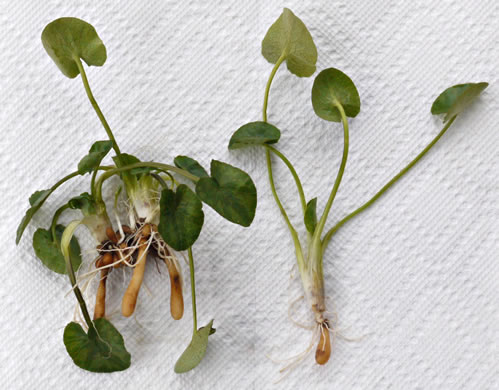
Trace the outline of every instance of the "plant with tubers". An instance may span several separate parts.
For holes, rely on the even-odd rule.
[[[349,146],[349,125],[348,118],[355,118],[360,111],[360,98],[356,87],[349,77],[338,69],[330,68],[321,71],[314,80],[311,95],[312,106],[316,115],[327,121],[342,123],[344,138],[343,155],[337,175],[321,216],[317,218],[317,198],[312,198],[307,202],[300,179],[294,167],[285,155],[274,146],[279,141],[281,133],[279,129],[268,122],[267,109],[271,84],[278,69],[285,61],[289,71],[299,77],[309,77],[316,72],[317,50],[311,35],[302,21],[286,8],[267,32],[262,43],[262,53],[265,59],[274,65],[266,85],[263,106],[263,120],[246,124],[239,128],[233,135],[229,143],[229,149],[237,149],[252,146],[264,147],[271,191],[293,240],[298,268],[305,296],[314,316],[314,324],[312,328],[315,336],[310,346],[291,363],[280,371],[284,372],[294,366],[312,350],[315,339],[316,347],[315,361],[322,366],[331,358],[331,338],[335,335],[334,323],[327,316],[324,281],[323,260],[324,254],[331,239],[341,226],[368,208],[409,171],[419,160],[423,158],[454,122],[457,116],[470,104],[475,100],[488,85],[487,83],[471,83],[456,85],[447,89],[437,97],[431,108],[431,113],[435,115],[444,114],[445,126],[437,135],[413,160],[385,185],[369,200],[357,209],[344,217],[324,234],[326,223],[343,176],[347,161]],[[272,155],[281,160],[289,170],[297,187],[303,214],[303,221],[306,233],[306,245],[302,245],[299,233],[291,221],[276,191],[272,165]]]
[[[173,165],[150,161],[144,162],[129,154],[122,153],[111,129],[93,95],[85,71],[84,62],[89,66],[102,66],[107,59],[106,49],[93,27],[84,21],[74,18],[60,18],[47,25],[42,34],[42,43],[48,54],[66,77],[74,78],[80,75],[87,95],[107,134],[108,139],[95,142],[78,164],[77,170],[65,176],[48,189],[37,191],[29,198],[30,205],[17,230],[16,244],[20,240],[28,224],[50,195],[63,184],[74,178],[90,174],[90,191],[72,198],[55,212],[49,229],[37,229],[33,237],[33,249],[44,265],[55,272],[68,275],[84,321],[70,322],[64,330],[64,341],[67,351],[77,366],[93,372],[110,372],[128,369],[131,358],[125,347],[122,336],[106,317],[106,283],[116,268],[125,267],[132,269],[132,275],[123,296],[121,310],[123,316],[128,317],[135,312],[147,264],[151,258],[164,262],[169,273],[171,289],[170,312],[174,320],[182,318],[184,310],[182,275],[177,253],[188,251],[193,317],[193,333],[192,340],[175,365],[175,373],[187,372],[198,365],[205,355],[209,336],[215,332],[212,319],[205,327],[197,328],[194,264],[192,248],[200,233],[204,222],[203,201],[229,221],[247,227],[253,222],[256,206],[256,189],[250,177],[243,171],[223,162],[212,160],[210,174],[195,160],[186,156],[176,156]],[[76,274],[82,262],[80,247],[74,234],[79,225],[86,226],[96,241],[97,256],[94,269],[84,274]],[[114,227],[102,196],[104,182],[115,175],[120,177],[120,185],[116,188],[112,215],[115,221]],[[91,319],[83,294],[93,278],[99,279],[93,318]],[[65,226],[58,223],[60,215],[68,209],[79,210],[83,216]],[[127,220],[124,224],[117,207],[123,192],[125,198],[123,203],[127,205]],[[103,165],[102,161],[112,149],[115,154],[112,165]],[[190,181],[195,188],[179,183],[173,175],[179,175]]]

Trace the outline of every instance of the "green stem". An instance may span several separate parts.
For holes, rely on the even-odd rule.
[[[191,294],[192,303],[193,319],[193,337],[197,332],[197,313],[196,304],[195,281],[195,274],[193,257],[192,250],[191,246],[188,250],[189,264],[190,272]]]
[[[265,147],[270,150],[283,161],[290,171],[295,181],[297,189],[299,193],[301,203],[303,212],[305,215],[306,207],[306,200],[302,184],[296,171],[291,163],[282,153],[272,146],[267,144],[264,144]]]
[[[151,173],[151,175],[162,187],[164,189],[168,188],[168,187],[165,181],[159,174],[155,173]]]
[[[57,242],[56,229],[57,223],[59,218],[63,211],[64,211],[70,207],[68,206],[70,205],[66,204],[57,209],[53,217],[51,225],[51,231],[54,242]]]
[[[104,128],[109,138],[113,142],[113,147],[119,160],[121,152],[115,139],[111,129],[104,116],[97,102],[94,97],[89,84],[82,62],[78,56],[73,56],[74,59],[77,65],[80,72],[83,84],[87,95],[92,105]]]
[[[347,222],[368,208],[378,199],[394,184],[412,168],[439,140],[449,128],[457,116],[453,116],[444,127],[432,141],[404,168],[386,184],[369,200],[360,207],[342,219],[332,228],[327,233],[322,242],[322,250],[325,251],[329,242],[338,229],[344,225]]]
[[[111,169],[103,173],[98,179],[95,186],[96,188],[95,194],[95,198],[97,202],[102,202],[102,186],[103,182],[112,176],[136,168],[146,167],[155,168],[163,170],[167,170],[172,171],[181,175],[195,182],[196,182],[200,179],[197,176],[193,175],[187,171],[171,165],[153,162],[141,162],[137,163],[131,164],[124,167]]]
[[[263,108],[263,121],[267,123],[267,110],[269,95],[271,85],[274,77],[277,71],[281,64],[286,58],[286,57],[285,53],[282,53],[272,70],[266,85]]]
[[[341,182],[347,161],[349,146],[349,132],[348,121],[345,113],[343,108],[340,103],[335,104],[341,115],[344,132],[344,144],[342,160],[340,165],[336,179],[328,200],[324,211],[321,218],[318,223],[316,229],[314,233],[314,240],[319,243],[321,238],[320,238],[326,222],[329,213]]]

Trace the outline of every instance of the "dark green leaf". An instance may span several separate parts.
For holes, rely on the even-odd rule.
[[[216,160],[212,160],[211,165],[211,177],[207,177],[201,178],[196,184],[196,192],[201,200],[209,205],[222,216],[232,222],[245,226],[249,226],[254,218],[257,201],[256,189],[252,180],[245,172],[228,164]]]
[[[83,369],[94,372],[108,372],[121,371],[127,369],[130,365],[131,357],[125,347],[123,338],[117,329],[107,319],[101,318],[93,321],[96,331],[92,328],[86,334],[81,325],[71,321],[66,327],[64,331],[64,343],[68,353],[71,357],[76,365]]]
[[[29,201],[31,206],[26,212],[17,229],[16,236],[16,244],[18,244],[21,238],[24,231],[34,215],[40,208],[53,191],[52,189],[47,190],[37,191],[30,196]]]
[[[303,22],[288,9],[284,8],[283,12],[270,28],[266,34],[262,43],[262,54],[269,62],[275,64],[283,54],[285,56],[288,70],[299,77],[309,77],[316,71],[317,51],[311,35]]]
[[[312,102],[315,113],[321,118],[330,121],[341,122],[341,114],[337,107],[338,103],[342,106],[347,117],[354,117],[360,112],[360,98],[357,90],[351,79],[345,74],[338,69],[328,68],[319,73],[314,82],[312,90]]]
[[[79,162],[78,166],[78,170],[81,175],[91,172],[98,168],[103,158],[105,157],[112,147],[113,143],[110,141],[96,141],[91,147],[88,154]]]
[[[75,59],[80,58],[84,60],[88,66],[101,66],[105,63],[107,56],[105,47],[98,35],[93,26],[82,20],[75,18],[64,17],[53,21],[46,26],[42,33],[42,42],[45,49],[49,55],[59,68],[63,74],[70,78],[74,78],[80,73]]]
[[[447,89],[439,95],[432,105],[431,112],[433,115],[446,114],[444,118],[444,122],[459,114],[477,98],[487,87],[489,83],[483,82],[478,83],[471,83],[455,85]]]
[[[56,240],[54,240],[51,230],[48,230],[40,228],[35,231],[33,238],[33,247],[36,255],[47,268],[57,273],[64,274],[66,273],[66,265],[64,257],[61,251],[60,244],[61,238],[65,228],[63,225],[56,225]],[[81,251],[76,237],[73,237],[70,242],[69,252],[72,265],[75,272],[81,264]]]
[[[123,152],[120,156],[121,160],[116,156],[113,157],[113,160],[118,168],[120,168],[142,162],[138,158],[132,155]],[[128,173],[135,176],[139,179],[143,174],[150,172],[153,168],[145,167],[138,167],[131,169]]]
[[[192,246],[200,234],[204,220],[204,214],[202,210],[202,204],[196,195],[188,186],[182,184],[177,187],[176,193],[169,189],[163,189],[160,201],[160,221],[158,227],[159,232],[163,238],[170,246],[176,250],[185,250]]]
[[[185,156],[177,156],[174,160],[174,164],[179,168],[183,169],[194,175],[198,177],[207,177],[209,176],[205,169],[195,160],[189,157]]]
[[[208,343],[208,339],[210,334],[212,334],[213,319],[205,326],[196,331],[189,345],[180,357],[176,363],[174,369],[175,373],[184,373],[189,371],[196,367],[202,360],[205,356]]]
[[[306,211],[304,216],[304,220],[306,227],[307,231],[309,231],[312,235],[315,231],[315,230],[317,223],[316,207],[317,203],[317,198],[314,198],[307,203]]]
[[[71,209],[77,209],[81,210],[84,216],[96,214],[97,210],[96,209],[96,203],[92,195],[86,192],[78,196],[71,199],[68,204]]]
[[[229,143],[229,149],[234,149],[243,148],[249,146],[268,144],[273,144],[278,142],[280,138],[280,132],[278,128],[265,122],[252,122],[244,125],[237,130],[232,136]]]

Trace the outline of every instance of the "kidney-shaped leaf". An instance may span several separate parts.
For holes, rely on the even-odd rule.
[[[196,184],[196,192],[201,200],[210,206],[223,217],[232,222],[245,226],[249,226],[254,218],[257,201],[257,197],[255,185],[249,175],[243,171],[228,164],[216,160],[212,160],[211,165],[211,177],[207,177],[201,178]]]
[[[321,118],[330,121],[341,122],[341,115],[337,105],[340,104],[344,110],[347,117],[354,117],[360,112],[360,98],[357,90],[351,79],[345,74],[339,70],[334,68],[329,68],[324,70],[315,78],[312,90],[312,102],[315,113]]]
[[[280,132],[278,128],[266,122],[259,121],[248,123],[239,128],[232,136],[229,143],[229,149],[234,149],[243,148],[249,146],[268,144],[273,144],[278,142],[280,138]]]
[[[40,208],[53,191],[53,189],[49,189],[45,190],[37,191],[30,196],[29,201],[31,206],[26,212],[17,229],[16,236],[16,244],[18,244],[21,238],[24,231],[34,215]]]
[[[61,225],[57,225],[55,230],[57,238],[54,240],[51,230],[48,230],[40,228],[36,230],[33,236],[33,247],[36,255],[46,267],[55,272],[61,274],[66,274],[66,265],[64,257],[61,251],[60,242],[65,226]],[[69,249],[69,254],[71,262],[75,271],[78,269],[81,264],[81,252],[79,244],[75,236],[71,238]]]
[[[82,175],[93,171],[98,168],[103,158],[105,157],[112,147],[113,144],[112,141],[96,141],[91,147],[88,154],[79,161],[78,168],[78,172]]]
[[[117,329],[107,319],[101,318],[93,321],[95,328],[90,328],[88,335],[80,325],[74,322],[70,322],[66,327],[64,331],[64,343],[68,353],[71,357],[76,365],[83,369],[94,372],[108,372],[121,371],[127,369],[130,365],[131,361],[131,357],[125,347],[123,338]]]
[[[309,77],[316,71],[317,51],[311,35],[305,25],[299,18],[295,16],[291,10],[284,8],[283,12],[279,17],[272,25],[267,32],[262,43],[262,54],[269,62],[274,64],[283,56],[284,56],[290,72],[300,77]]]
[[[444,118],[444,122],[459,114],[479,96],[487,87],[489,83],[483,82],[478,83],[473,83],[461,84],[450,87],[440,94],[434,102],[431,108],[431,112],[433,115],[446,114]]]
[[[88,23],[80,19],[68,17],[64,17],[53,21],[46,26],[42,33],[42,42],[45,49],[49,55],[59,68],[63,74],[70,78],[76,77],[80,72],[75,58],[80,58],[84,60],[88,66],[101,66],[105,63],[107,56],[105,47],[94,28]]]
[[[174,371],[177,373],[184,373],[193,369],[201,362],[204,357],[206,353],[208,342],[209,335],[212,334],[213,319],[205,326],[196,331],[190,343],[186,349],[175,364]]]
[[[165,241],[173,248],[180,251],[188,249],[197,239],[201,231],[204,219],[204,214],[202,210],[202,203],[196,195],[188,186],[182,184],[177,187],[176,192],[169,189],[163,189],[160,201],[160,221],[157,229]]]
[[[209,176],[205,169],[195,160],[187,156],[178,155],[180,156],[175,157],[174,162],[175,166],[179,168],[183,169],[194,175],[198,177],[207,177]]]

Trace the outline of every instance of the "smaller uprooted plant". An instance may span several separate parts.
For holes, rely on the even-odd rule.
[[[472,83],[456,85],[447,89],[437,97],[430,110],[433,115],[444,114],[445,126],[429,144],[403,169],[385,185],[369,200],[357,209],[344,217],[323,235],[327,220],[342,179],[347,161],[349,146],[349,127],[348,118],[354,118],[360,111],[360,98],[356,87],[349,77],[338,69],[331,68],[321,71],[315,79],[311,93],[312,106],[315,113],[324,120],[342,123],[344,136],[343,154],[339,169],[330,194],[320,218],[317,217],[317,198],[312,198],[307,202],[299,176],[290,161],[274,145],[279,141],[281,133],[279,129],[267,121],[267,110],[270,88],[274,77],[281,64],[286,62],[288,70],[299,77],[309,77],[316,72],[317,50],[311,35],[302,21],[288,9],[284,9],[283,13],[269,29],[262,43],[262,55],[274,66],[266,84],[263,107],[263,121],[253,122],[244,125],[235,132],[230,140],[229,149],[237,149],[250,146],[264,147],[271,190],[276,203],[290,232],[294,244],[297,262],[306,299],[314,315],[315,323],[314,329],[317,345],[315,359],[318,364],[324,364],[329,360],[331,352],[331,339],[330,334],[334,336],[334,323],[327,316],[323,270],[323,256],[332,237],[344,224],[369,207],[412,168],[428,152],[450,127],[460,113],[487,87],[487,83]],[[280,159],[289,170],[295,182],[300,199],[306,233],[306,246],[302,245],[298,232],[292,223],[276,191],[272,167],[272,154]],[[303,359],[312,348],[313,343],[308,349],[282,371],[294,366],[299,360]]]
[[[96,101],[89,86],[82,60],[89,66],[102,66],[106,60],[106,49],[92,25],[75,18],[60,18],[48,24],[42,34],[42,45],[65,76],[74,78],[80,75],[87,95],[108,136],[108,140],[97,141],[91,147],[87,155],[80,160],[77,170],[61,179],[48,189],[35,192],[29,199],[30,206],[17,230],[16,244],[20,241],[22,234],[34,215],[57,188],[73,178],[90,174],[90,191],[74,197],[56,210],[49,229],[37,229],[33,237],[33,249],[44,265],[55,272],[68,275],[84,321],[68,323],[64,331],[64,341],[67,351],[77,366],[90,371],[99,372],[121,371],[129,367],[131,358],[118,331],[106,318],[106,282],[113,270],[120,267],[128,267],[134,271],[122,300],[121,313],[128,318],[134,313],[144,276],[147,260],[152,257],[165,263],[169,274],[171,287],[170,313],[175,320],[181,319],[184,310],[182,274],[176,252],[188,250],[194,326],[192,340],[175,365],[175,372],[182,373],[194,368],[205,355],[209,335],[215,332],[212,319],[205,327],[197,328],[194,265],[192,246],[200,234],[204,220],[202,202],[206,203],[227,220],[243,226],[249,226],[254,218],[256,206],[256,189],[250,177],[243,171],[223,162],[212,160],[210,174],[196,161],[186,156],[175,157],[173,165],[156,162],[142,162],[131,154],[122,153],[110,127]],[[98,254],[95,263],[95,269],[77,277],[75,272],[81,265],[80,247],[73,234],[79,225],[86,226],[95,239]],[[116,189],[113,216],[117,222],[113,228],[102,194],[103,184],[112,176],[120,176],[122,184]],[[89,314],[82,291],[96,276],[99,280],[93,318]],[[66,209],[80,210],[83,216],[65,226],[58,223],[59,218]],[[122,223],[117,206],[123,186],[128,208],[127,224]],[[178,183],[173,174],[180,175],[194,183],[194,192],[188,185]],[[102,159],[114,149],[114,165],[102,165]]]

